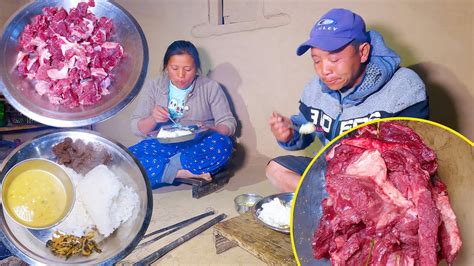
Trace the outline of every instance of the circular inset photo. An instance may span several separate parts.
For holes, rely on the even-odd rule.
[[[306,172],[296,192],[293,214],[291,234],[297,261],[302,265],[435,265],[439,263],[474,265],[474,255],[470,251],[474,249],[474,211],[470,204],[474,187],[473,143],[455,131],[434,122],[411,118],[390,118],[375,121],[345,133],[324,147],[313,160]]]

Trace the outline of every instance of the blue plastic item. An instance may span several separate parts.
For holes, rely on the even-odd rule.
[[[17,146],[15,142],[8,141],[4,140],[0,140],[0,160],[1,160],[5,159],[12,150]]]

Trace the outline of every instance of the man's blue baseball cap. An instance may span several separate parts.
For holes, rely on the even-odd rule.
[[[364,20],[360,16],[349,10],[345,9],[331,9],[316,22],[310,33],[310,39],[299,46],[297,50],[297,55],[299,56],[303,54],[309,49],[313,47],[321,49],[330,52],[340,49],[354,40],[365,42],[368,40],[366,32],[366,28]]]

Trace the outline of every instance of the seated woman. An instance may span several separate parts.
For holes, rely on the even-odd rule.
[[[147,83],[141,92],[137,106],[131,118],[131,127],[134,134],[143,137],[165,125],[170,125],[170,118],[183,124],[197,124],[209,128],[210,132],[200,139],[186,142],[170,144],[160,144],[156,138],[146,138],[129,149],[140,162],[146,171],[153,189],[164,183],[171,184],[176,177],[183,178],[199,178],[211,181],[211,175],[219,171],[228,161],[232,152],[232,141],[230,136],[234,134],[236,126],[236,121],[230,109],[228,101],[221,87],[217,82],[198,74],[201,72],[199,55],[195,46],[190,41],[178,40],[169,45],[163,59],[163,74]]]

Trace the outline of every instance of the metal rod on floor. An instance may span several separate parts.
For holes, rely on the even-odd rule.
[[[177,231],[183,227],[185,226],[185,225],[181,227],[172,228],[174,229],[168,231],[153,238],[136,246],[135,250],[139,249],[150,244],[155,242],[160,239]]]
[[[174,228],[181,228],[185,226],[201,219],[208,216],[215,214],[215,210],[213,209],[211,209],[204,213],[193,217],[182,221],[172,225],[162,228],[145,235],[143,238],[143,239]]]
[[[174,241],[160,249],[154,252],[138,262],[132,265],[149,265],[157,260],[175,248],[192,238],[218,223],[228,216],[225,214],[220,214],[220,215],[200,226],[186,234],[180,237]]]
[[[135,249],[139,249],[145,246],[155,242],[160,239],[177,231],[182,228],[195,222],[205,217],[215,214],[215,210],[211,208],[208,208],[208,211],[202,214],[193,217],[183,221],[177,223],[157,230],[150,233],[144,236],[142,239],[158,234],[158,233],[165,232],[165,233],[159,235],[147,241],[140,243]]]

